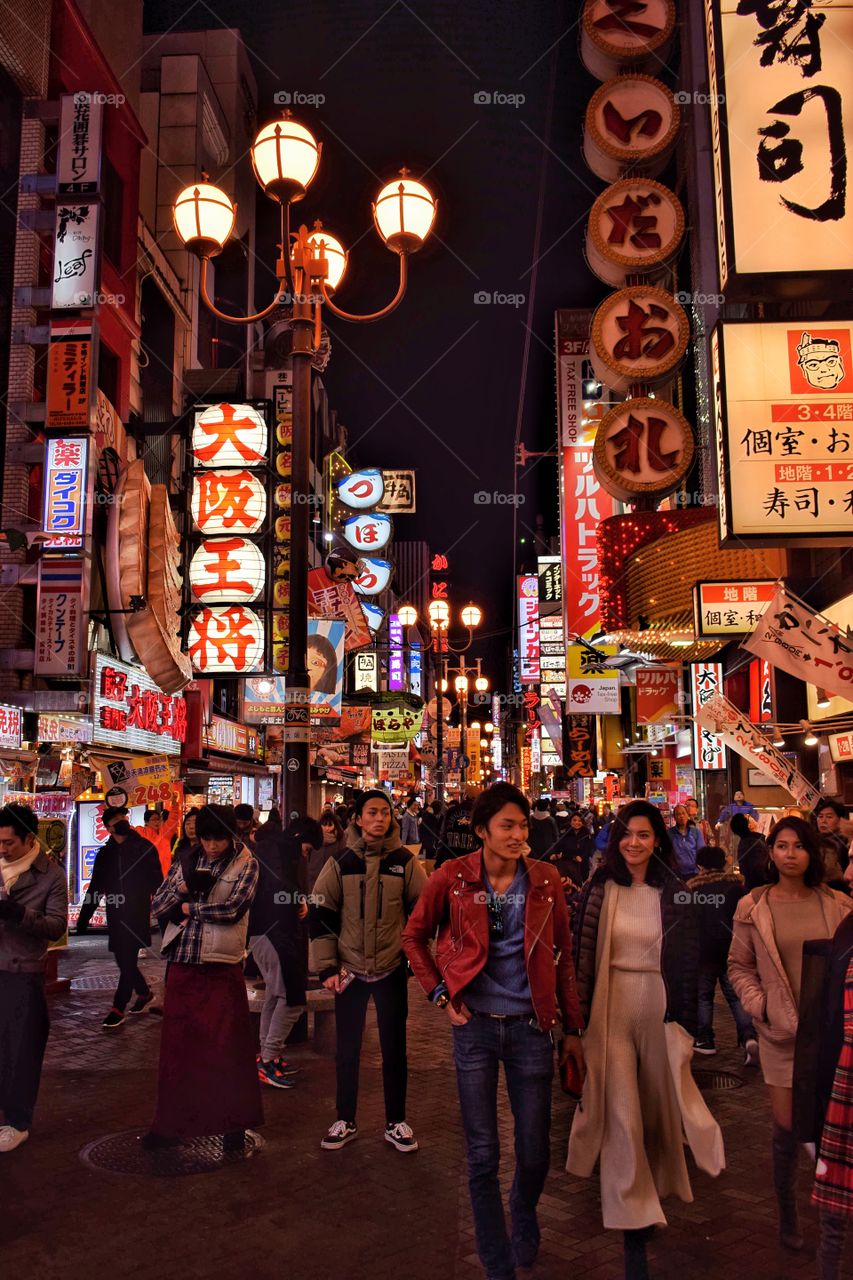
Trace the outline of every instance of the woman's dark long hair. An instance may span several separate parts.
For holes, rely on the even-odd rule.
[[[600,869],[605,877],[613,880],[618,884],[627,886],[632,883],[632,877],[620,849],[620,842],[628,833],[628,824],[632,818],[647,818],[655,835],[656,847],[646,873],[646,883],[655,887],[661,887],[679,880],[669,834],[658,808],[645,800],[635,800],[620,808],[611,823],[607,846]]]
[[[772,828],[767,837],[768,848],[771,856],[769,861],[768,876],[770,883],[778,883],[780,878],[778,869],[772,858],[772,852],[777,836],[785,829],[793,831],[808,855],[809,862],[803,878],[805,886],[811,888],[819,886],[824,878],[824,863],[821,854],[817,835],[811,825],[801,818],[790,816],[779,820]]]

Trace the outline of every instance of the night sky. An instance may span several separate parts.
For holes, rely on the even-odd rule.
[[[352,311],[373,311],[389,300],[396,288],[397,263],[373,231],[370,202],[403,163],[429,184],[439,198],[439,215],[430,244],[411,260],[409,293],[396,314],[372,326],[354,326],[332,319],[332,358],[324,376],[332,404],[350,431],[350,455],[357,464],[417,468],[418,514],[396,520],[396,538],[421,538],[450,557],[454,604],[473,598],[485,611],[483,635],[477,646],[498,685],[504,687],[512,619],[513,507],[508,501],[474,502],[477,492],[512,497],[515,440],[534,450],[554,448],[556,425],[553,318],[556,307],[593,305],[607,290],[588,273],[582,253],[586,211],[603,186],[585,167],[580,154],[583,109],[595,85],[578,59],[577,3],[468,2],[381,0],[215,0],[145,0],[146,32],[228,25],[239,28],[255,60],[261,124],[279,114],[272,97],[277,90],[326,95],[321,107],[294,107],[294,114],[324,141],[320,170],[297,213],[310,225],[318,215],[352,252],[338,302]],[[545,516],[546,535],[557,533],[556,460],[544,459],[521,472],[517,538],[528,538],[519,555],[529,554],[538,512]],[[276,213],[259,193],[261,248],[272,259]],[[259,305],[266,305],[273,280],[259,271]],[[504,295],[500,303],[477,304],[477,292]],[[492,94],[492,103],[475,102],[476,94]],[[496,94],[525,100],[497,102]]]

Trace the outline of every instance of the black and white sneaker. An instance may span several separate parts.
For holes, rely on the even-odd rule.
[[[406,1122],[400,1122],[395,1124],[386,1126],[384,1134],[385,1140],[393,1145],[398,1150],[405,1153],[417,1151],[419,1146],[411,1128]]]
[[[124,1012],[112,1007],[101,1025],[105,1030],[114,1030],[124,1024],[125,1020],[125,1016]]]
[[[129,1013],[132,1015],[139,1015],[145,1012],[154,999],[154,992],[150,989],[147,994],[142,996],[138,996],[134,1003],[130,1006]]]
[[[327,1150],[338,1150],[358,1137],[357,1125],[353,1123],[337,1120],[329,1129],[321,1143],[321,1148]]]
[[[694,1040],[693,1049],[694,1052],[704,1056],[712,1056],[717,1053],[714,1038],[706,1034],[698,1037]]]

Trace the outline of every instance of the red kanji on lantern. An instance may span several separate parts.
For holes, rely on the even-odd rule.
[[[236,606],[228,608],[216,609],[204,608],[193,618],[188,651],[196,669],[202,671],[212,668],[240,672],[254,669],[261,652],[263,636],[261,622],[253,611]]]
[[[641,358],[648,360],[661,360],[675,347],[675,338],[671,330],[662,325],[652,324],[653,320],[665,321],[671,319],[670,313],[663,307],[653,302],[649,304],[648,311],[630,298],[627,313],[616,317],[617,326],[625,335],[613,347],[613,357],[618,360],[637,360]]]
[[[259,414],[248,406],[222,404],[202,413],[197,420],[193,435],[193,452],[197,461],[203,465],[227,465],[232,462],[259,465],[265,461],[266,428]],[[219,420],[213,420],[217,412],[221,413]],[[205,443],[202,437],[210,437]]]
[[[608,444],[615,447],[614,467],[618,470],[637,474],[642,470],[641,451],[642,439],[647,427],[648,431],[646,446],[649,467],[655,472],[667,472],[677,465],[680,451],[676,450],[664,453],[661,448],[661,441],[667,422],[660,418],[650,416],[645,423],[633,415],[629,415],[627,424],[608,438]]]
[[[194,477],[193,514],[200,531],[210,534],[235,530],[248,533],[258,531],[263,521],[266,505],[264,489],[260,481],[249,472],[244,471],[200,473]]]

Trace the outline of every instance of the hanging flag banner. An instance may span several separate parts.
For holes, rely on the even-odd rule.
[[[324,619],[308,618],[307,660],[310,695],[310,713],[312,719],[340,718],[342,701],[345,627],[343,621]]]
[[[730,748],[770,777],[791,794],[799,805],[812,809],[820,798],[820,792],[794,767],[789,759],[773,746],[767,738],[722,694],[713,694],[695,713],[695,721],[703,733],[708,731],[725,746]]]
[[[408,742],[420,732],[423,724],[423,708],[416,710],[404,705],[386,708],[373,708],[372,714],[371,737],[373,744],[391,744]]]
[[[680,711],[680,683],[679,672],[676,668],[638,668],[636,675],[636,718],[638,724],[651,724],[662,723],[675,717]]]
[[[744,648],[801,680],[815,685],[835,695],[853,700],[853,634],[818,614],[781,585],[759,620],[755,630],[743,643]]]
[[[723,693],[723,672],[721,663],[711,662],[690,664],[692,703],[694,714],[709,700],[716,695]],[[706,770],[721,769],[726,768],[725,744],[705,727],[701,727],[694,732],[694,768]]]

